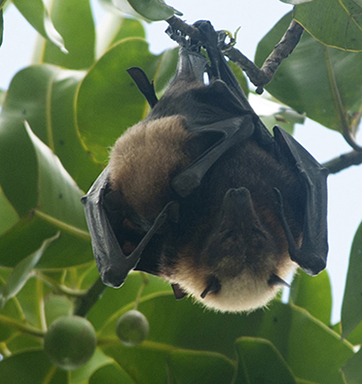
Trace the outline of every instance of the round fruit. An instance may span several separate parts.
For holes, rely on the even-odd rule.
[[[149,324],[147,318],[140,312],[136,310],[132,310],[127,312],[120,317],[117,323],[116,330],[117,335],[120,340],[124,345],[129,346],[135,346],[143,342],[147,338],[149,330]]]
[[[93,355],[96,347],[97,341],[95,330],[90,322],[83,317],[75,316],[62,316],[54,321],[50,326],[44,338],[44,348],[51,362],[58,367],[67,370],[73,370],[87,363]]]

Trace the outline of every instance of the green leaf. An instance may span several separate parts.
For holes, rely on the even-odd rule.
[[[67,49],[65,48],[63,38],[55,28],[47,10],[42,0],[32,0],[31,2],[28,0],[12,0],[13,4],[16,6],[19,11],[32,26],[46,39],[47,39],[56,46],[63,52],[67,52]]]
[[[1,188],[0,189],[0,218],[1,216],[0,225],[0,235],[1,235],[11,228],[14,224],[15,225],[19,218],[16,212],[7,199]]]
[[[50,291],[44,286],[42,282],[34,277],[33,277],[28,280],[24,286],[16,296],[13,300],[16,301],[18,307],[22,314],[22,323],[27,324],[32,326],[39,330],[45,330],[46,326],[44,315],[44,298]]]
[[[115,9],[129,15],[131,15],[139,18],[139,17],[154,21],[165,20],[169,18],[175,14],[182,17],[182,13],[169,6],[162,0],[99,0],[105,8],[111,11]]]
[[[26,129],[30,139],[35,149],[38,161],[39,173],[38,188],[39,192],[36,213],[40,217],[64,230],[84,238],[89,238],[82,205],[79,202],[83,194],[78,188],[73,180],[63,167],[59,160],[45,144],[35,136],[28,124]]]
[[[346,121],[346,125],[351,128],[359,121],[362,102],[362,90],[357,79],[362,78],[362,68],[360,64],[362,59],[362,53],[347,52],[327,47],[318,42],[307,33],[304,33],[301,40],[291,55],[281,64],[272,81],[266,88],[275,98],[288,105],[299,113],[305,113],[310,118],[327,127],[338,131],[342,131],[342,121]],[[260,66],[279,41],[291,22],[291,14],[286,14],[259,43],[255,58],[256,65]]]
[[[296,383],[294,376],[283,358],[270,341],[258,338],[244,337],[237,340],[236,347],[238,358],[238,364],[237,375],[233,383],[243,383],[258,384],[264,382],[270,384],[289,384]]]
[[[248,82],[243,72],[240,67],[230,60],[228,63],[238,81],[242,89],[246,96],[247,98],[249,95],[249,93]]]
[[[89,380],[89,384],[104,384],[115,383],[130,384],[134,384],[135,382],[120,368],[118,364],[114,363],[102,367],[93,373]]]
[[[85,72],[79,71],[66,70],[50,65],[29,66],[16,74],[11,83],[4,103],[1,116],[7,119],[4,129],[12,140],[17,140],[19,133],[16,133],[17,125],[22,125],[24,118],[28,121],[34,132],[44,143],[48,145],[59,158],[66,169],[81,188],[86,191],[102,169],[93,162],[90,155],[81,144],[77,131],[75,119],[75,98],[80,81],[84,78]],[[20,173],[28,167],[27,161],[29,161],[30,153],[25,152],[28,158],[20,168],[7,164],[5,172],[10,167],[14,167],[14,186],[11,196],[18,185],[20,180],[24,179],[24,185],[30,185],[38,178],[29,172],[29,176]],[[14,144],[4,143],[5,149]],[[22,195],[22,199],[26,201],[28,197]],[[10,154],[6,158],[9,160]]]
[[[294,12],[294,18],[316,39],[326,45],[344,50],[357,51],[362,51],[362,5],[353,0],[314,0],[310,2],[296,6]]]
[[[58,295],[50,293],[44,298],[44,311],[46,320],[46,324],[50,325],[53,321],[59,317],[64,316],[73,315],[74,306],[73,302],[65,295]]]
[[[137,293],[143,283],[143,279],[140,272],[132,272],[127,278],[126,284],[122,286],[121,291],[119,290],[107,287],[102,296],[92,308],[86,317],[90,320],[97,331],[104,326],[107,321],[111,318],[118,319],[122,313],[131,307],[136,299]],[[144,297],[157,292],[164,292],[171,293],[172,291],[170,285],[164,282],[163,279],[150,275],[148,277],[148,282],[142,293],[142,297]],[[112,328],[110,334],[114,336],[115,328]]]
[[[362,349],[360,349],[355,356],[354,356],[346,362],[346,363],[342,368],[346,381],[349,384],[362,384]]]
[[[133,37],[145,38],[145,30],[141,22],[137,20],[133,19],[126,18],[119,14],[115,13],[107,12],[97,29],[97,34],[96,57],[99,58],[112,46],[126,38]]]
[[[54,369],[44,351],[28,351],[16,354],[4,359],[0,365],[0,376],[5,383],[10,384],[34,384],[45,383],[56,384],[67,383],[67,372],[59,369]]]
[[[171,60],[165,58],[170,58],[170,53],[166,52],[157,56],[151,54],[148,50],[148,45],[143,39],[135,38],[129,38],[112,47],[90,70],[80,85],[77,102],[77,119],[80,135],[86,147],[94,156],[98,162],[103,163],[108,162],[109,152],[109,147],[113,145],[115,141],[126,129],[145,117],[148,106],[144,98],[126,71],[129,67],[136,66],[142,67],[150,79],[154,79],[156,83],[156,89],[158,89],[156,74],[158,78],[166,73],[170,76],[174,74],[175,66],[174,55],[171,55]],[[162,85],[166,80],[162,78]],[[162,67],[162,73],[158,70]]]
[[[95,41],[95,29],[89,0],[52,0],[51,13],[52,20],[55,27],[63,37],[68,53],[62,51],[48,41],[41,39],[37,48],[40,54],[40,57],[35,58],[35,62],[42,62],[54,64],[65,68],[74,69],[84,69],[88,68],[93,64],[95,57],[94,51]]]
[[[175,383],[182,384],[210,384],[231,383],[233,377],[235,372],[235,365],[233,361],[218,353],[180,350],[171,351],[168,365],[170,374]]]
[[[41,349],[43,344],[42,339],[43,338],[35,337],[35,336],[24,333],[20,333],[20,334],[14,336],[9,340],[6,343],[6,348],[13,354],[15,354],[31,350],[37,350]]]
[[[54,237],[50,238],[44,241],[41,247],[35,252],[24,259],[14,268],[12,272],[8,278],[6,283],[2,290],[0,297],[0,310],[2,309],[6,302],[8,300],[15,296],[22,288],[28,280],[33,269],[37,264],[44,253],[51,243],[59,237],[59,233]]]
[[[362,289],[362,283],[361,279],[362,271],[362,223],[361,223],[355,235],[352,245],[350,256],[345,289],[342,307],[341,319],[342,327],[342,336],[347,337],[362,321],[362,305],[361,301]]]
[[[310,314],[318,319],[328,326],[330,325],[332,306],[332,297],[330,280],[327,271],[324,271],[315,277],[310,276],[305,273],[301,272],[297,275],[295,277],[292,284],[292,288],[290,294],[290,299],[294,304],[307,310]]]
[[[142,355],[133,352],[146,346],[150,348],[156,343],[166,353],[167,349],[177,348],[200,351],[217,352],[234,360],[234,344],[236,339],[243,336],[264,338],[270,341],[278,350],[291,369],[298,378],[322,384],[343,384],[340,368],[354,353],[350,344],[341,340],[340,336],[300,308],[274,301],[268,310],[259,310],[247,315],[235,314],[222,314],[209,311],[195,304],[190,300],[175,301],[173,294],[156,293],[141,300],[137,309],[146,316],[150,325],[150,330],[148,338],[141,346],[126,350],[136,354],[134,358],[142,359]],[[100,338],[110,339],[116,344],[115,328],[118,317],[115,312],[109,319],[98,333]],[[117,351],[112,351],[112,357],[117,359],[126,357],[115,357],[126,353],[120,346]],[[165,359],[163,354],[160,358]]]
[[[84,366],[80,368],[70,372],[69,384],[83,384],[88,383],[88,378],[101,367],[108,366],[111,361],[101,350],[97,348],[90,361]],[[125,384],[124,381],[111,381],[111,380],[107,383],[120,383]]]
[[[24,122],[13,119],[11,115],[6,116],[3,108],[0,118],[0,184],[5,195],[12,206],[20,217],[26,216],[37,204],[37,183],[38,175],[37,162],[34,148],[24,128]]]
[[[80,264],[93,259],[90,245],[89,236],[80,199],[83,194],[63,167],[58,159],[47,146],[36,137],[29,127],[25,128],[23,124],[15,124],[13,120],[10,127],[6,124],[1,126],[0,135],[6,139],[12,138],[1,142],[0,146],[4,146],[4,151],[0,156],[0,161],[2,165],[0,173],[0,183],[6,195],[16,209],[23,209],[24,200],[28,203],[28,195],[36,198],[26,207],[30,212],[0,238],[0,265],[9,266],[14,266],[22,259],[39,248],[43,240],[54,235],[60,230],[62,231],[61,237],[48,248],[38,266],[44,268],[62,267]],[[12,162],[18,164],[14,169],[15,176],[12,172]],[[23,174],[29,165],[31,166],[29,173]],[[18,169],[22,161],[25,169]],[[27,151],[20,152],[22,145]],[[35,179],[28,178],[29,174]],[[21,236],[22,241],[18,241]]]
[[[0,237],[0,266],[15,267],[17,263],[40,247],[44,239],[55,235],[59,230],[63,223],[56,220],[52,222],[51,217],[47,216],[42,217],[30,215],[22,219],[9,231]],[[60,237],[47,250],[37,266],[39,268],[64,268],[85,263],[93,260],[93,255],[89,238],[83,238],[78,236],[80,232],[76,228],[68,226],[68,230],[73,229],[73,233],[69,233],[62,231]]]

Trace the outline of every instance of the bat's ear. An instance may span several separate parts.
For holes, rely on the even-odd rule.
[[[304,187],[305,200],[304,213],[303,238],[301,247],[298,249],[295,243],[289,227],[284,216],[283,207],[283,198],[280,192],[275,189],[280,208],[281,219],[289,244],[289,250],[291,258],[294,261],[306,272],[311,275],[316,275],[325,268],[326,264],[328,250],[327,231],[327,182],[328,170],[320,164],[289,134],[279,127],[274,127],[274,138],[282,158],[286,159],[285,161],[294,165],[299,179]]]
[[[137,67],[132,67],[128,69],[127,70],[128,74],[131,76],[141,93],[143,94],[152,109],[155,105],[156,105],[158,101],[157,97],[155,93],[153,81],[151,83],[149,80],[147,76],[143,70],[141,68]]]

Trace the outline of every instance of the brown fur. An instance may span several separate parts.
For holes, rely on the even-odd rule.
[[[169,191],[169,184],[170,176],[178,169],[182,168],[187,163],[187,157],[183,150],[185,143],[192,135],[184,129],[184,119],[179,116],[173,116],[141,122],[127,130],[117,141],[111,153],[110,162],[110,179],[112,189],[122,191],[125,201],[134,208],[137,213],[144,217],[157,215],[167,201],[167,196],[163,196]]]

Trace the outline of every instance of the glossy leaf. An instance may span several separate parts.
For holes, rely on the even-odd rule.
[[[290,293],[290,301],[296,305],[305,309],[313,316],[328,326],[330,325],[332,306],[332,302],[331,283],[327,271],[323,271],[317,276],[312,277],[302,272],[295,276]]]
[[[24,319],[24,316],[22,312],[17,299],[15,298],[7,301],[5,305],[2,309],[0,313],[0,342],[5,342],[12,339],[17,333],[18,335],[18,330],[13,326],[13,322],[22,323]]]
[[[22,288],[30,276],[30,274],[33,269],[37,264],[44,253],[51,243],[58,238],[59,234],[55,236],[44,241],[41,247],[35,252],[24,259],[14,268],[12,272],[8,278],[6,283],[4,287],[2,288],[0,296],[0,310],[2,309],[6,302],[8,300],[15,296]]]
[[[101,298],[92,308],[88,314],[87,317],[92,323],[97,331],[102,328],[109,319],[114,317],[117,321],[120,315],[120,310],[126,308],[125,310],[131,309],[136,298],[138,290],[140,289],[143,279],[140,272],[132,272],[127,278],[127,283],[119,289],[115,289],[107,287]],[[159,292],[164,292],[171,293],[172,290],[169,284],[165,283],[163,279],[151,275],[147,276],[148,281],[142,293],[142,297]],[[114,331],[113,328],[111,334],[114,335]]]
[[[96,57],[99,58],[112,46],[117,43],[126,38],[132,37],[136,37],[145,38],[145,30],[142,24],[139,20],[134,19],[126,18],[116,13],[107,12],[99,26],[97,28],[97,34]]]
[[[95,41],[95,29],[89,0],[52,0],[51,15],[54,25],[62,36],[68,51],[67,53],[61,51],[47,40],[41,39],[37,48],[40,53],[40,57],[35,58],[35,62],[41,62],[55,64],[65,68],[74,69],[84,69],[88,68],[93,64],[95,57],[94,51]]]
[[[169,18],[175,14],[181,16],[183,14],[176,10],[172,7],[167,5],[163,0],[101,0],[101,2],[105,8],[111,11],[115,9],[129,15],[131,15],[139,18],[140,17],[145,19],[154,21],[165,20]]]
[[[47,39],[59,49],[64,52],[67,52],[62,36],[59,33],[54,26],[51,18],[42,0],[32,0],[31,2],[27,0],[12,0],[13,3],[25,18],[43,37]]]
[[[342,367],[342,370],[345,376],[346,382],[349,384],[361,384],[362,382],[362,349],[360,349],[355,356],[348,360],[346,364]]]
[[[115,363],[113,363],[102,367],[93,373],[89,380],[89,384],[106,384],[113,383],[132,384],[136,383]]]
[[[244,337],[237,340],[236,347],[238,362],[237,375],[233,383],[243,383],[258,384],[266,381],[269,384],[292,384],[296,382],[293,374],[283,358],[273,344],[266,340],[257,338]]]
[[[355,235],[352,245],[350,256],[345,290],[343,299],[341,320],[342,326],[342,336],[347,337],[362,321],[362,305],[361,301],[362,289],[362,283],[361,279],[362,273],[362,222]]]
[[[13,119],[11,115],[5,116],[5,106],[0,116],[0,184],[7,199],[20,217],[25,216],[37,205],[37,187],[38,171],[35,150],[24,127],[23,121]],[[16,159],[14,162],[14,155]]]
[[[2,167],[5,171],[0,177],[0,182],[6,195],[11,197],[11,203],[16,208],[23,208],[23,202],[29,195],[34,196],[36,201],[26,208],[32,212],[30,216],[23,218],[0,238],[0,265],[15,266],[20,260],[39,248],[44,239],[55,235],[57,231],[62,230],[60,238],[49,247],[38,266],[61,267],[83,263],[92,259],[88,233],[80,198],[83,194],[78,188],[52,151],[34,135],[29,127],[14,125],[12,121],[10,130],[7,125],[2,125],[3,137],[14,139],[4,143],[5,152],[1,154],[1,163],[9,166]],[[22,169],[15,168],[16,176],[12,185],[11,162],[19,164],[18,160],[23,158],[25,168],[30,165],[33,178],[26,185],[28,174],[22,175]],[[29,149],[24,153],[19,152],[19,144],[22,144]],[[22,241],[18,241],[19,236],[23,236]],[[77,258],[74,258],[73,254],[77,254]],[[29,155],[28,159],[23,155]]]
[[[16,131],[17,124],[21,125],[24,119],[28,121],[34,132],[43,142],[49,146],[60,159],[63,165],[82,189],[86,191],[102,169],[93,162],[90,154],[86,152],[79,139],[76,128],[74,104],[75,97],[79,83],[83,78],[86,72],[66,70],[50,65],[29,66],[16,74],[11,83],[3,106],[2,117],[8,117],[4,130],[8,133],[9,139],[16,140],[19,135]],[[24,152],[26,148],[20,148],[27,157],[24,161],[24,165],[19,168],[11,164],[7,164],[6,168],[9,172],[9,176],[14,173],[14,184],[19,185],[19,180],[24,179],[24,190],[28,189],[28,193],[32,190],[31,183],[36,180],[36,176],[27,169],[30,165],[30,153]],[[30,197],[22,195],[22,200],[26,201]],[[28,173],[19,175],[23,171]],[[26,188],[27,184],[31,187]]]
[[[7,199],[1,188],[0,189],[0,218],[1,216],[0,225],[0,235],[1,235],[11,228],[14,224],[15,225],[19,218],[16,212],[12,206]]]
[[[221,354],[206,352],[200,352],[180,350],[176,350],[170,353],[169,364],[169,369],[170,375],[174,382],[180,384],[208,384],[231,383],[233,377],[235,372],[235,363]]]
[[[126,129],[145,117],[145,112],[148,108],[146,101],[126,71],[129,67],[138,66],[144,70],[150,79],[154,79],[156,83],[160,66],[165,64],[173,69],[167,73],[174,73],[176,62],[172,60],[162,61],[167,53],[156,56],[149,53],[147,44],[144,40],[137,38],[131,38],[122,41],[106,52],[92,68],[85,77],[80,86],[77,102],[77,119],[80,135],[87,149],[91,151],[97,161],[101,163],[108,161],[109,147],[113,145],[115,141]],[[162,72],[167,71],[164,67]]]
[[[21,320],[22,324],[26,324],[31,326],[41,331],[45,331],[46,325],[44,315],[44,297],[49,293],[49,289],[39,280],[32,276],[26,283],[19,293],[13,299],[21,312]]]
[[[323,324],[312,317],[304,310],[274,301],[269,310],[259,310],[248,315],[232,314],[218,314],[204,309],[188,300],[176,302],[172,294],[159,293],[146,298],[139,304],[138,308],[148,319],[150,326],[150,332],[147,340],[137,350],[137,356],[142,360],[142,355],[140,351],[154,343],[170,348],[179,348],[220,353],[234,360],[234,343],[237,338],[244,336],[265,338],[274,344],[294,373],[299,378],[323,384],[342,384],[343,380],[339,369],[344,362],[353,355],[352,347],[347,343],[342,341],[340,337]],[[99,333],[100,338],[106,337],[116,341],[115,328],[118,317],[116,312],[103,327]],[[113,358],[122,354],[120,347],[111,353]],[[120,309],[119,314],[127,309]],[[144,357],[148,358],[148,351]]]
[[[50,221],[51,217],[46,217],[42,218],[31,215],[22,219],[9,231],[0,237],[0,266],[13,267],[32,252],[39,248],[45,238],[54,236],[59,230],[63,223],[55,220],[54,224]],[[59,239],[52,244],[47,250],[37,266],[39,268],[64,268],[85,263],[93,260],[93,256],[89,239],[79,237],[77,233],[84,234],[76,230],[76,228],[68,227],[68,229],[75,230],[74,234],[62,231]]]
[[[339,48],[343,50],[358,51],[362,51],[362,5],[354,0],[315,0],[296,6],[294,12],[294,18],[316,39],[326,45]]]
[[[101,367],[108,365],[112,362],[98,347],[91,359],[87,364],[80,368],[70,372],[69,375],[69,381],[66,383],[73,384],[78,384],[88,383],[88,378]],[[110,380],[109,383],[113,383]],[[123,383],[123,381],[119,383]]]
[[[46,378],[48,383],[67,383],[66,377],[68,372],[55,369],[49,361],[44,351],[40,350],[38,351],[28,351],[10,356],[10,357],[3,360],[0,365],[0,376],[5,383],[10,384],[38,384],[44,382]]]
[[[272,81],[266,88],[275,98],[288,105],[299,113],[305,113],[310,118],[329,128],[341,131],[341,118],[345,119],[349,127],[353,127],[360,118],[360,110],[362,103],[362,91],[357,80],[362,77],[362,68],[361,64],[362,53],[345,52],[327,47],[313,39],[308,33],[304,33],[301,40],[291,55],[281,64]],[[291,14],[286,14],[260,42],[257,49],[255,60],[257,65],[261,65],[285,32],[291,20]]]
[[[35,336],[24,333],[19,333],[18,335],[14,335],[11,339],[7,340],[6,344],[6,348],[13,354],[17,354],[23,352],[31,350],[39,350],[43,347],[43,343],[42,338],[36,337]]]

